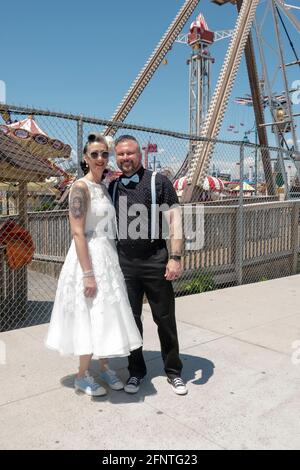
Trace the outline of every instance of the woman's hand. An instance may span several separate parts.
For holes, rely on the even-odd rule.
[[[95,296],[97,292],[97,286],[96,281],[94,276],[90,276],[83,279],[84,291],[85,298],[86,297],[95,297]]]

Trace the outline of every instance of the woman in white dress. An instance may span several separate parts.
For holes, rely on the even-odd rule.
[[[60,275],[48,333],[46,340],[46,346],[59,352],[64,355],[79,355],[79,371],[75,379],[75,388],[93,396],[106,395],[106,390],[93,380],[88,371],[92,355],[100,357],[100,377],[114,390],[122,389],[123,385],[114,372],[109,369],[107,358],[114,357],[128,356],[131,351],[140,347],[142,340],[136,325],[128,299],[124,278],[120,268],[114,239],[115,221],[115,211],[105,186],[102,182],[103,173],[107,165],[109,155],[107,142],[104,137],[98,134],[91,134],[84,150],[84,161],[88,168],[87,174],[72,185],[69,198],[69,218],[73,239]]]

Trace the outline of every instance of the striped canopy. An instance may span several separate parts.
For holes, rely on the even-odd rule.
[[[220,192],[224,190],[224,182],[219,178],[214,177],[210,176],[206,176],[206,177],[203,184],[203,188],[205,191],[209,191]],[[173,183],[173,185],[176,191],[180,191],[184,190],[187,185],[187,177],[183,177],[178,179]]]
[[[195,21],[192,22],[190,28],[190,32],[192,32],[193,28],[197,28],[200,30],[205,29],[203,30],[207,30],[209,29],[204,17],[202,13],[200,13]]]

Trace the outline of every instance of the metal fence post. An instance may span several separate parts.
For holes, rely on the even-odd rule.
[[[83,172],[81,168],[80,164],[82,160],[83,150],[83,120],[81,115],[79,119],[77,122],[77,173],[79,178],[83,176]]]
[[[299,241],[299,235],[298,231],[299,221],[299,202],[295,201],[292,211],[291,220],[292,221],[291,228],[291,236],[292,234],[291,241],[292,249],[293,253],[292,262],[292,274],[297,274],[298,259]]]
[[[244,144],[241,144],[240,151],[240,164],[239,187],[239,198],[237,214],[236,225],[236,238],[235,236],[236,243],[235,264],[237,284],[242,286],[243,280],[243,262],[244,240],[244,222],[243,199],[243,190],[244,168]]]
[[[258,141],[257,128],[255,128],[255,194],[257,197],[258,175]]]

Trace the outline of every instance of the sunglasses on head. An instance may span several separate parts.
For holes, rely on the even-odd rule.
[[[100,156],[105,159],[108,159],[109,157],[109,152],[107,151],[92,151],[89,155],[92,159],[96,159]]]

